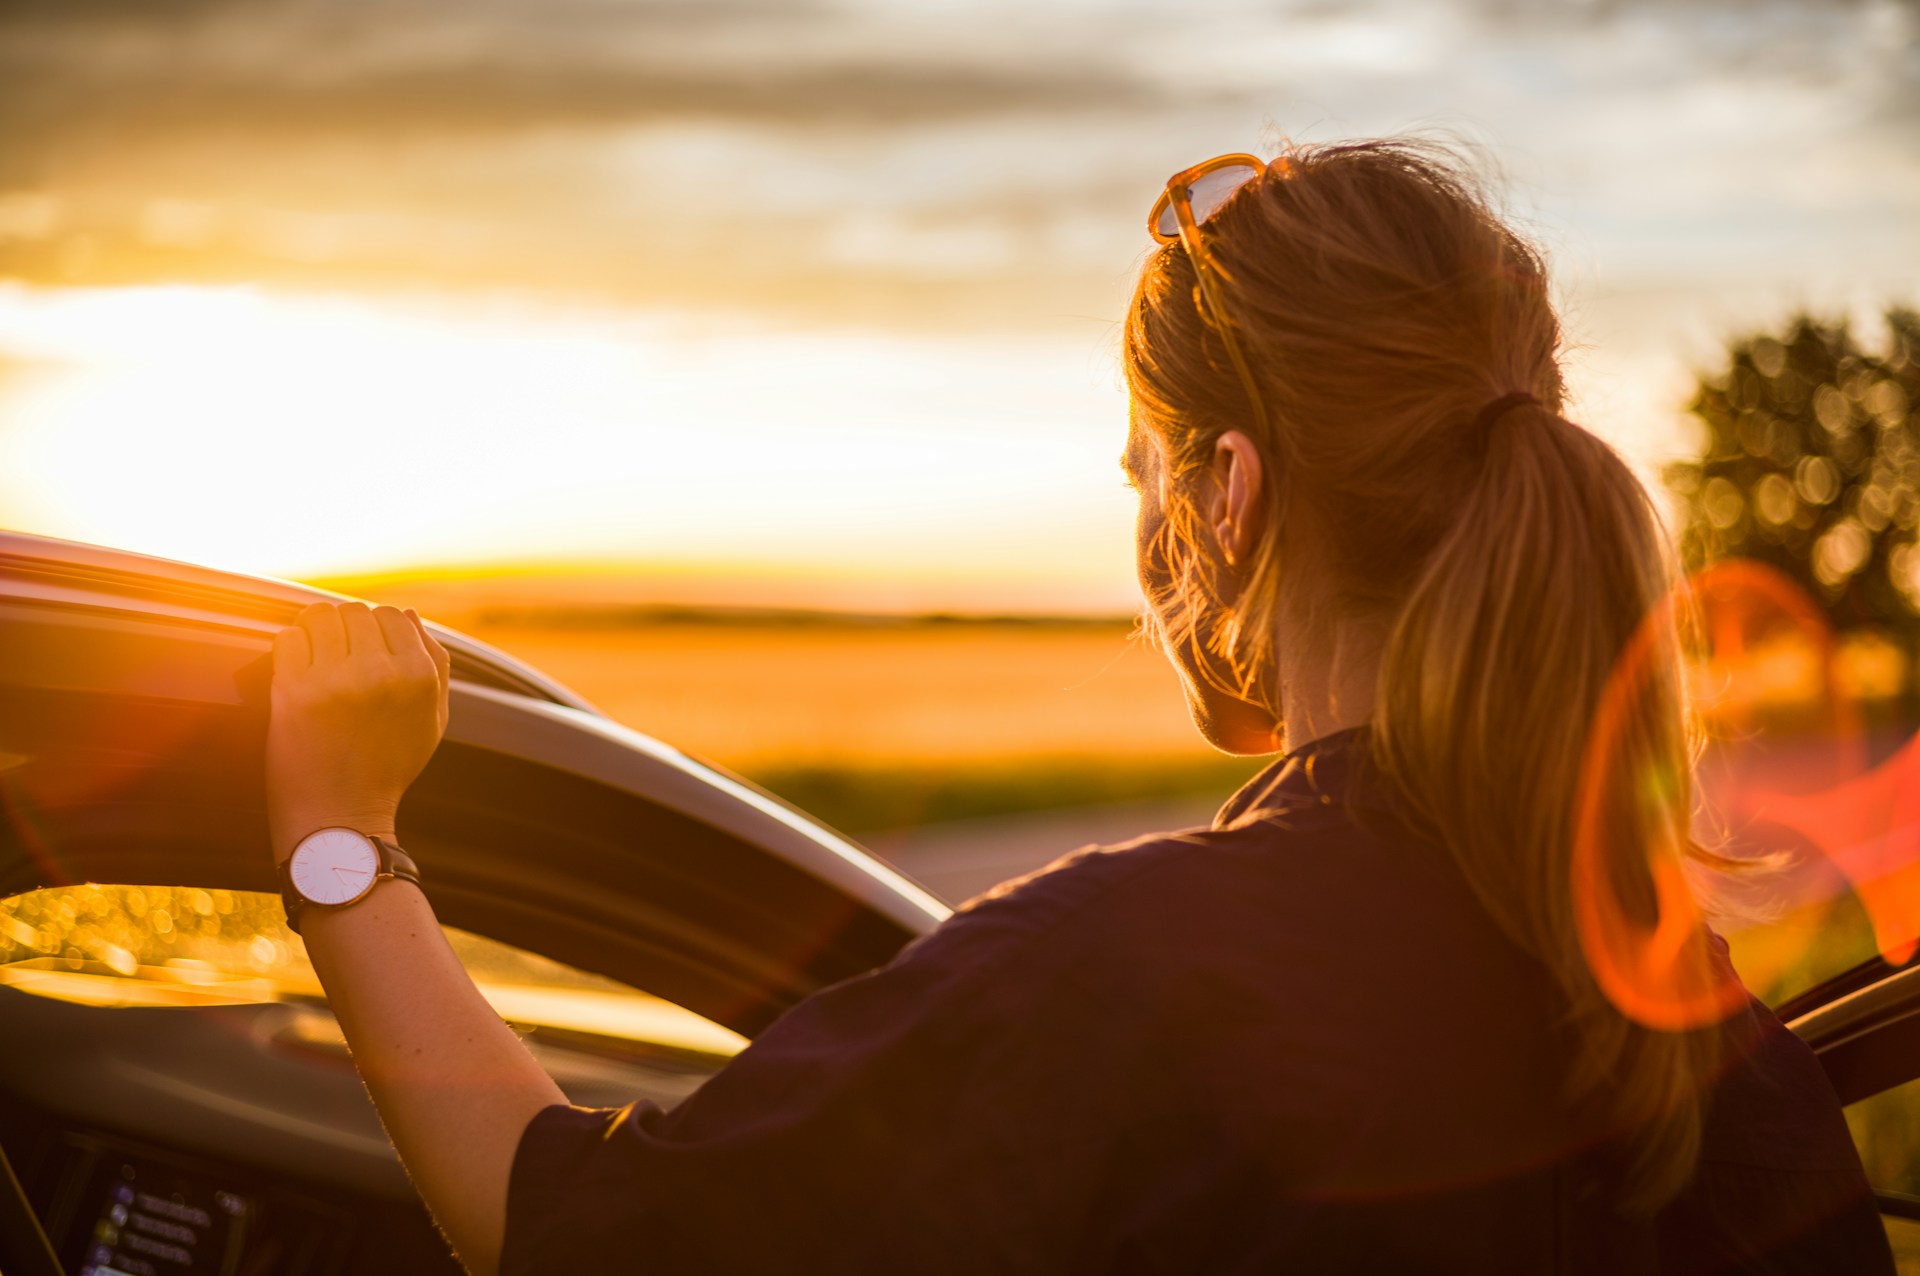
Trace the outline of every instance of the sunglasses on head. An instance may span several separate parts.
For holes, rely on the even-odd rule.
[[[1158,243],[1182,242],[1195,269],[1207,310],[1244,387],[1256,421],[1264,425],[1268,419],[1257,384],[1224,305],[1217,267],[1213,266],[1199,230],[1235,193],[1273,170],[1286,177],[1292,170],[1285,156],[1269,163],[1249,154],[1236,153],[1216,157],[1171,176],[1148,216],[1148,230]]]

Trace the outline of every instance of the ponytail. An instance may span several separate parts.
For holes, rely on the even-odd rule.
[[[1371,735],[1375,762],[1419,828],[1445,847],[1488,915],[1507,937],[1546,968],[1562,995],[1571,1042],[1568,1094],[1603,1133],[1621,1137],[1625,1154],[1618,1199],[1624,1210],[1647,1213],[1677,1195],[1692,1175],[1701,1139],[1700,1090],[1720,1061],[1717,1033],[1659,1030],[1627,1019],[1598,986],[1576,915],[1576,890],[1600,887],[1642,927],[1659,920],[1649,854],[1685,846],[1685,798],[1690,759],[1677,650],[1668,643],[1647,675],[1625,685],[1615,677],[1635,631],[1668,602],[1672,563],[1646,491],[1610,447],[1541,405],[1510,408],[1488,431],[1484,467],[1406,600],[1383,655]],[[1575,882],[1573,841],[1594,724],[1609,690],[1631,694],[1605,770],[1619,780],[1603,792],[1602,883]],[[1666,777],[1665,801],[1644,802],[1636,779]],[[1695,965],[1709,964],[1705,933],[1696,928],[1687,939]]]

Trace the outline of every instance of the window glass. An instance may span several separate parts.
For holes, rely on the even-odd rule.
[[[1920,1203],[1920,1080],[1915,1080],[1854,1104],[1845,1112],[1869,1180],[1877,1190],[1901,1193]]]
[[[1886,1216],[1885,1221],[1896,1262],[1897,1276],[1920,1276],[1920,1221]]]
[[[1855,894],[1841,890],[1830,897],[1786,909],[1763,898],[1752,904],[1736,899],[1730,916],[1715,921],[1715,927],[1727,940],[1734,965],[1746,987],[1769,1006],[1777,1006],[1793,996],[1872,959],[1876,953],[1875,934]],[[1771,885],[1762,878],[1753,884],[1752,893],[1764,892]]]
[[[92,884],[44,889],[0,901],[0,985],[62,1000],[101,1006],[191,1006],[279,1001],[320,1002],[324,996],[299,936],[286,927],[280,900],[273,894],[193,888]],[[679,1006],[619,983],[480,936],[446,927],[448,940],[488,1001],[505,1020],[527,1030],[573,1041],[640,1044],[709,1057],[728,1057],[743,1047],[746,1039]]]
[[[1920,1080],[1916,1080],[1850,1105],[1845,1114],[1868,1177],[1876,1191],[1909,1198],[1920,1207]],[[1884,1215],[1901,1276],[1920,1276],[1920,1222]]]

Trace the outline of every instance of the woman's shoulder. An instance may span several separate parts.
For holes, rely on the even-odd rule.
[[[1679,1270],[1732,1270],[1764,1253],[1770,1273],[1891,1271],[1881,1219],[1837,1096],[1813,1051],[1756,999],[1723,1026],[1733,1047],[1731,1059],[1708,1096],[1699,1165],[1693,1185],[1661,1216],[1660,1235],[1663,1259]]]
[[[1183,857],[1214,842],[1219,836],[1212,828],[1200,827],[1146,833],[1119,843],[1089,843],[1063,854],[1039,868],[1000,883],[958,905],[955,916],[975,914],[1033,913],[1057,922],[1124,889],[1137,878],[1193,862]]]
[[[1031,913],[1051,921],[1138,890],[1157,891],[1186,883],[1204,888],[1248,871],[1269,877],[1314,872],[1312,850],[1327,841],[1352,842],[1367,836],[1358,817],[1362,806],[1374,805],[1373,786],[1357,783],[1354,764],[1362,736],[1358,729],[1345,729],[1269,763],[1226,799],[1211,824],[1147,833],[1120,843],[1084,845],[1033,871],[1000,884],[960,905],[959,914],[983,910],[991,915]]]
[[[1238,813],[1230,822],[1146,834],[1122,843],[1087,845],[964,902],[945,926],[969,944],[1017,945],[1027,950],[1022,969],[1032,969],[1041,949],[1067,963],[1110,971],[1146,966],[1186,969],[1226,961],[1242,964],[1261,952],[1297,971],[1299,962],[1335,957],[1359,944],[1390,948],[1432,933],[1444,913],[1471,930],[1477,916],[1463,887],[1449,891],[1445,862],[1430,849],[1362,827],[1347,807],[1319,805]]]
[[[1001,883],[957,906],[955,918],[1014,919],[1050,927],[1129,903],[1143,895],[1167,900],[1193,892],[1212,893],[1248,876],[1280,877],[1308,869],[1305,848],[1327,829],[1308,830],[1272,819],[1150,832],[1122,842],[1087,844],[1068,852],[1037,869]]]
[[[1448,926],[1476,933],[1485,929],[1485,918],[1444,850],[1423,840],[1402,821],[1363,759],[1361,731],[1350,729],[1327,736],[1268,765],[1226,800],[1211,824],[1146,834],[1123,843],[1087,845],[965,902],[955,919],[964,923],[1062,930],[1084,942],[1106,935],[1133,947],[1152,944],[1155,934],[1197,953],[1213,949],[1212,937],[1282,929],[1293,936],[1296,955],[1320,942],[1338,950],[1360,941],[1393,948],[1395,934],[1419,937]]]

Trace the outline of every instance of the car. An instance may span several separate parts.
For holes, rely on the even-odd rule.
[[[0,1142],[31,1208],[0,1211],[0,1272],[52,1271],[32,1224],[37,1216],[64,1272],[426,1273],[458,1270],[400,1169],[293,937],[281,923],[265,832],[261,755],[272,635],[325,592],[30,535],[0,534],[0,895],[17,898],[0,919],[0,1041]],[[452,659],[447,737],[403,804],[398,833],[425,870],[431,900],[476,979],[576,1103],[615,1106],[646,1097],[670,1106],[783,1011],[815,990],[877,967],[949,913],[942,902],[847,839],[743,780],[609,720],[573,693],[483,644],[435,626]]]
[[[0,894],[13,899],[0,924],[0,1144],[18,1182],[0,1182],[0,1270],[8,1274],[457,1272],[387,1143],[319,990],[282,921],[267,854],[260,761],[271,636],[322,591],[25,534],[0,534]],[[401,809],[400,836],[424,867],[435,908],[477,981],[575,1103],[604,1106],[682,1098],[787,1008],[816,990],[879,966],[949,913],[934,896],[857,845],[738,777],[606,719],[575,694],[501,653],[434,625],[453,662],[448,736]],[[1873,959],[1785,996],[1777,1010],[1818,1054],[1848,1110],[1898,1254],[1920,1262],[1920,964]]]

